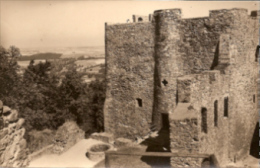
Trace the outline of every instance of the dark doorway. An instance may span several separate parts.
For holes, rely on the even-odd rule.
[[[168,114],[161,114],[162,116],[162,129],[169,130],[169,121]]]
[[[213,155],[212,155],[208,158],[206,158],[202,161],[201,168],[215,168],[219,167],[219,164],[215,156]]]
[[[252,156],[259,159],[260,158],[259,155],[260,148],[259,143],[259,123],[258,121],[255,127],[253,136],[251,141],[250,154]]]
[[[162,127],[160,131],[158,132],[158,136],[151,137],[151,136],[141,143],[143,145],[147,146],[146,152],[166,152],[170,153],[171,152],[170,147],[170,142],[169,123],[168,114],[161,114],[162,120]],[[149,156],[143,156],[142,155],[141,160],[149,165],[153,168],[169,168],[171,167],[170,162],[170,157],[159,157],[153,156],[155,157]]]

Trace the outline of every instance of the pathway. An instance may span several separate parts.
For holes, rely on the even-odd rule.
[[[28,167],[57,167],[75,167],[90,168],[97,164],[97,162],[90,161],[86,156],[87,148],[95,144],[99,143],[101,142],[96,140],[90,139],[84,139],[80,141],[79,142],[64,153],[60,155],[54,154],[44,155],[32,161]]]

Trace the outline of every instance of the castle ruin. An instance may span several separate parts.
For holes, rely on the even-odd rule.
[[[107,87],[104,111],[105,132],[112,133],[116,137],[122,137],[132,139],[139,137],[144,137],[153,129],[158,130],[169,128],[170,144],[170,153],[201,154],[214,154],[220,166],[243,159],[249,154],[250,145],[258,117],[257,110],[257,87],[258,67],[257,52],[258,40],[258,24],[257,12],[253,11],[249,16],[247,9],[214,10],[209,12],[209,17],[181,19],[181,9],[171,9],[167,10],[158,10],[148,17],[134,16],[134,22],[121,24],[105,24],[106,72]],[[191,163],[187,160],[181,162],[175,158],[171,158],[171,165],[175,167],[185,167],[184,163],[192,167],[200,165],[201,159]]]

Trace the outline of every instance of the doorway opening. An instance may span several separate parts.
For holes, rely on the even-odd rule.
[[[169,117],[168,119],[169,115],[167,114],[161,114],[162,116],[162,129],[169,130]]]

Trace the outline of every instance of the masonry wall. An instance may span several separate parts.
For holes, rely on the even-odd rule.
[[[185,102],[180,102],[177,106],[176,113],[171,114],[170,122],[171,124],[171,144],[172,152],[197,153],[210,154],[214,154],[220,163],[220,166],[224,166],[229,160],[228,158],[229,146],[229,125],[230,123],[229,118],[224,116],[224,98],[228,96],[225,92],[228,82],[226,82],[224,76],[219,71],[213,70],[215,71],[206,71],[201,74],[196,74],[178,78],[178,91],[186,90],[186,95]],[[180,140],[179,135],[183,134],[188,136],[183,137],[181,143],[175,144]],[[184,100],[182,95],[179,95],[180,101]],[[187,87],[181,87],[187,84],[189,89],[187,92]],[[180,110],[178,110],[180,106],[185,106]],[[186,103],[186,106],[182,105]],[[176,132],[180,132],[177,135]]]
[[[106,70],[107,90],[104,110],[105,118],[105,131],[113,133],[117,137],[127,137],[133,139],[138,136],[146,136],[152,123],[152,114],[154,90],[154,26],[149,22],[145,23],[135,23],[115,25],[106,25]]]
[[[220,38],[223,34],[231,32],[234,26],[232,23],[234,18],[233,11],[240,11],[236,9],[231,10],[231,14],[227,14],[228,10],[212,11],[211,10],[210,17],[187,19],[181,19],[181,9],[172,9],[168,10],[154,11],[155,29],[155,76],[154,80],[155,86],[154,109],[153,113],[155,115],[155,123],[160,126],[160,121],[161,113],[172,113],[176,107],[176,103],[178,102],[177,96],[177,77],[189,74],[197,74],[207,70],[211,70],[216,68],[220,59],[219,56],[219,46]]]
[[[257,122],[257,88],[258,63],[255,57],[256,50],[258,43],[258,26],[259,22],[257,18],[248,17],[246,11],[242,12],[236,13],[235,17],[237,18],[234,22],[234,28],[231,32],[230,37],[230,57],[234,63],[230,67],[230,97],[232,97],[230,104],[232,109],[233,115],[231,115],[231,122],[230,132],[231,132],[229,144],[230,147],[229,156],[232,160],[239,160],[243,158],[248,154],[249,154],[250,144],[253,136],[254,128]],[[253,98],[255,94],[255,102]]]
[[[221,12],[213,11],[214,17],[218,14],[222,17],[233,17],[232,25],[227,29],[229,33],[219,35],[217,54],[215,56],[217,61],[213,71],[204,71],[200,74],[194,75],[188,75],[178,79],[178,98],[179,102],[176,109],[171,115],[170,119],[171,129],[171,144],[172,152],[197,152],[201,153],[214,154],[222,166],[231,161],[235,162],[242,159],[248,155],[254,129],[257,122],[257,101],[256,97],[257,89],[257,63],[255,57],[258,33],[257,20],[248,16],[246,10],[235,10],[227,11],[225,10]],[[196,111],[197,115],[193,120],[198,119],[198,126],[190,124],[191,123],[187,116],[192,115]],[[225,114],[225,99],[228,98],[227,114]],[[206,117],[202,113],[203,109],[206,109]],[[198,142],[193,141],[198,136]],[[199,143],[199,148],[195,144]],[[178,136],[187,134],[187,136]],[[184,128],[191,128],[187,130]]]

